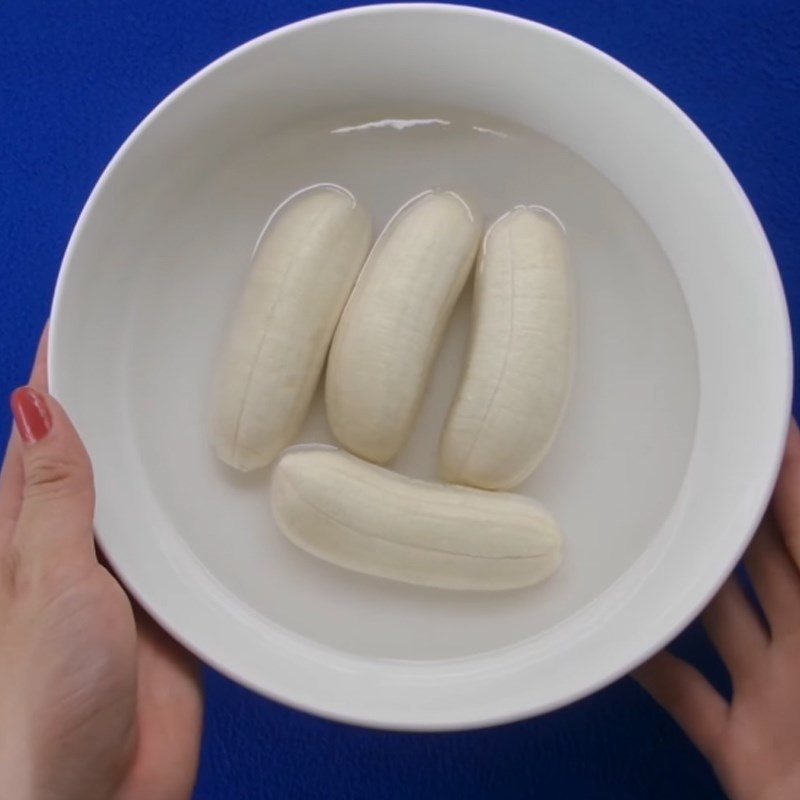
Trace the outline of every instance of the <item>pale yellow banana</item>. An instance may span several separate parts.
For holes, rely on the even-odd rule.
[[[333,448],[301,447],[284,452],[275,467],[272,488],[272,510],[280,530],[296,545],[314,555],[345,568],[380,577],[432,587],[468,590],[497,590],[517,588],[539,582],[553,573],[561,560],[561,537],[553,518],[537,503],[524,497],[410,479]]]
[[[476,273],[471,342],[465,371],[443,432],[440,451],[440,473],[445,480],[488,489],[510,489],[526,478],[547,453],[559,425],[571,385],[573,349],[573,295],[563,228],[553,215],[539,207],[517,207],[494,223],[485,237],[479,266]]]
[[[423,194],[402,208],[382,233],[369,256],[340,321],[331,347],[326,378],[326,408],[332,431],[343,447],[375,463],[385,463],[400,450],[410,431],[420,405],[431,368],[447,322],[472,267],[480,237],[480,224],[467,204],[454,192],[440,191]]]
[[[367,254],[371,236],[370,216],[349,193],[337,186],[317,186],[291,197],[272,217],[256,249],[250,273],[231,324],[218,367],[213,408],[213,440],[220,459],[241,471],[267,466],[296,435],[304,419],[319,378],[335,327]]]

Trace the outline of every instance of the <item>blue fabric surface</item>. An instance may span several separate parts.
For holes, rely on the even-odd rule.
[[[334,0],[234,0],[4,0],[0,4],[0,269],[4,291],[0,300],[0,390],[6,393],[25,380],[39,331],[47,313],[59,262],[80,209],[105,164],[135,125],[166,94],[208,62],[246,40],[282,24],[341,6]],[[207,670],[207,713],[196,798],[274,798],[344,800],[567,798],[624,800],[723,797],[708,767],[667,718],[627,679],[584,701],[545,717],[491,730],[445,735],[410,735],[368,731],[316,719],[261,699]],[[760,215],[779,262],[793,315],[800,313],[800,143],[800,4],[749,0],[665,0],[636,4],[614,0],[510,0],[486,5],[558,27],[604,49],[663,89],[700,125],[732,167]],[[725,674],[696,625],[680,638],[679,649],[724,685]]]

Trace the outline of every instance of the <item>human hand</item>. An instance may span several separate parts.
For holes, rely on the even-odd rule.
[[[745,557],[745,567],[764,613],[763,617],[747,598],[736,577],[732,576],[706,610],[703,620],[707,633],[729,670],[733,686],[733,699],[727,703],[695,668],[664,650],[634,673],[645,689],[666,709],[712,765],[731,800],[795,800],[800,797],[800,432],[794,420],[790,427],[785,456],[770,508]]]
[[[94,493],[90,461],[77,434],[60,405],[46,394],[45,335],[41,341],[30,384],[11,395],[15,425],[0,476],[0,796],[4,800],[181,800],[190,796],[196,775],[202,715],[202,695],[196,663],[131,602],[115,578],[97,561],[92,532]]]

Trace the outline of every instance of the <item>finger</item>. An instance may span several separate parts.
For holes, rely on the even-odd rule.
[[[0,550],[5,546],[15,525],[22,494],[22,467],[20,449],[20,444],[16,430],[12,428],[6,448],[4,460],[0,472]]]
[[[129,597],[135,620],[140,641],[140,649],[147,660],[155,653],[161,660],[168,660],[175,664],[177,669],[189,680],[201,688],[198,660],[161,628],[133,597]],[[96,548],[96,558],[98,562],[118,583],[122,584],[99,545]]]
[[[48,393],[48,355],[49,333],[49,319],[45,324],[40,337],[28,385],[40,393]]]
[[[139,639],[140,651],[140,660],[146,665],[157,662],[167,665],[174,675],[192,687],[196,693],[202,694],[202,684],[199,661],[187,650],[161,628],[133,597],[129,597],[135,620]],[[116,581],[122,585],[102,550],[98,545],[96,549],[97,561]]]
[[[745,557],[747,571],[767,620],[773,637],[778,637],[800,631],[800,574],[793,563],[772,519],[768,516],[763,523],[750,546]]]
[[[141,763],[148,764],[148,774],[153,784],[162,787],[164,797],[185,797],[196,778],[199,756],[203,709],[202,686],[198,662],[159,628],[143,611],[137,614],[139,683],[139,755]],[[139,800],[140,794],[127,796],[123,791],[119,800]],[[164,741],[170,742],[169,752],[159,743]]]
[[[17,517],[22,500],[23,472],[21,453],[21,443],[16,428],[12,427],[0,475],[0,547],[7,541]],[[47,392],[47,353],[49,330],[49,321],[41,334],[30,378],[29,385],[40,392]]]
[[[202,688],[199,663],[195,657],[172,638],[145,612],[137,604],[133,603],[134,613],[139,636],[140,656],[148,665],[157,662],[168,665],[172,673],[190,686],[195,692],[201,692]]]
[[[746,679],[759,662],[761,656],[765,653],[768,643],[767,633],[755,610],[747,598],[735,577],[730,577],[703,614],[703,622],[709,637],[725,663],[735,685]]]
[[[772,508],[779,531],[796,568],[800,571],[800,432],[796,422],[793,418],[790,423],[784,457],[773,497]]]
[[[689,664],[663,650],[634,672],[634,677],[659,705],[667,711],[707,759],[712,760],[727,724],[728,704],[708,682],[699,671]]]
[[[23,387],[13,392],[11,404],[17,430],[20,437],[23,469],[23,499],[14,536],[19,550],[45,561],[67,557],[94,558],[92,527],[94,507],[94,492],[91,465],[83,444],[63,409],[54,399],[29,387]]]

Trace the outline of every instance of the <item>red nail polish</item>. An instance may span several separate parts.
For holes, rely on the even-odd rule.
[[[26,443],[32,443],[43,439],[51,429],[52,419],[44,399],[40,394],[30,387],[25,386],[15,389],[11,395],[10,404],[17,428],[22,439]]]

